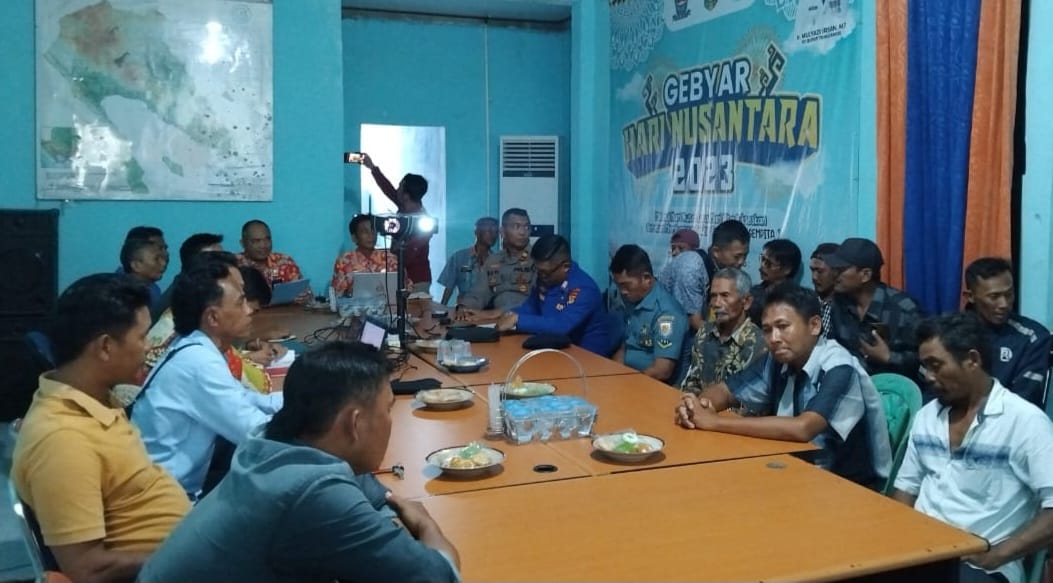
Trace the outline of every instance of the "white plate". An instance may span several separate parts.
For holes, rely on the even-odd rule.
[[[429,339],[423,339],[414,341],[413,346],[418,348],[423,351],[430,352],[437,352],[441,340]]]
[[[506,387],[503,392],[506,396],[514,398],[523,398],[536,397],[553,394],[557,390],[552,384],[531,382],[523,382],[519,388]]]
[[[456,373],[473,373],[479,371],[485,366],[489,364],[489,360],[484,357],[471,356],[471,357],[462,358],[455,361],[443,361],[438,363],[451,372]]]
[[[489,458],[490,464],[469,468],[455,468],[449,467],[449,462],[452,458],[457,457],[465,446],[457,446],[440,449],[429,454],[426,458],[426,463],[439,467],[445,475],[457,477],[470,477],[477,476],[487,473],[493,468],[502,464],[505,459],[505,454],[500,450],[484,446],[480,449],[480,453],[485,453]]]
[[[652,449],[646,452],[630,453],[615,451],[614,449],[619,443],[623,434],[618,433],[598,436],[594,439],[592,444],[594,449],[600,452],[604,455],[616,461],[627,462],[640,462],[661,451],[664,447],[664,441],[658,437],[641,434],[637,434],[638,442],[649,445]]]
[[[428,408],[436,410],[449,410],[461,408],[470,404],[474,397],[474,393],[468,390],[457,388],[439,388],[435,389],[418,391],[415,395],[415,400]]]

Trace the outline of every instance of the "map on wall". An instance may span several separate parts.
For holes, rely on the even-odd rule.
[[[260,201],[273,199],[272,6],[270,0],[36,0],[37,108],[37,197],[41,199],[86,199]]]

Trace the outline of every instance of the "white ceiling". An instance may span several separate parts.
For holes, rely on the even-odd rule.
[[[388,12],[482,18],[534,21],[562,21],[570,18],[572,0],[342,0],[344,8],[384,11]]]

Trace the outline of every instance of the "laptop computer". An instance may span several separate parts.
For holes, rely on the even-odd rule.
[[[352,298],[365,300],[383,298],[388,305],[395,305],[398,292],[397,273],[391,272],[374,273],[370,272],[355,272],[353,276],[353,285]]]
[[[345,320],[339,331],[339,339],[349,341],[357,341],[374,347],[379,350],[384,350],[388,331],[382,320],[373,317],[353,316]]]
[[[299,297],[310,289],[310,279],[302,279],[294,281],[275,284],[272,289],[272,297],[269,305],[274,306],[293,303]]]

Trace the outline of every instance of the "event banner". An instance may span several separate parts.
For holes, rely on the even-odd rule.
[[[611,254],[621,244],[635,242],[647,249],[657,270],[668,260],[670,234],[683,227],[694,228],[708,248],[712,229],[723,220],[738,219],[750,229],[752,240],[747,272],[757,283],[760,251],[764,241],[782,237],[794,240],[801,248],[807,273],[807,258],[818,243],[852,237],[856,226],[859,108],[859,8],[849,0],[610,0],[612,37],[612,201],[609,242]]]

